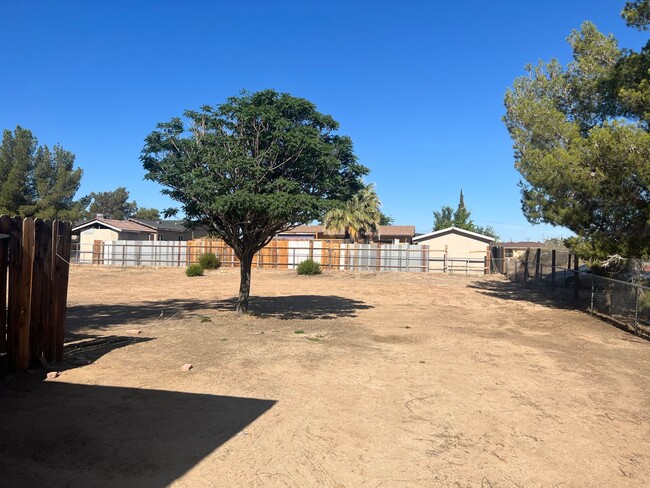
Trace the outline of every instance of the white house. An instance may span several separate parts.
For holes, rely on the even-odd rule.
[[[483,274],[486,269],[486,259],[489,260],[490,250],[490,245],[496,240],[492,237],[454,227],[450,227],[412,238],[413,244],[429,245],[429,270],[433,272],[443,272],[461,274]]]

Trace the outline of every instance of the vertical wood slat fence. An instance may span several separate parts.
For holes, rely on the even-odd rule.
[[[63,359],[64,325],[66,311],[71,235],[71,226],[69,222],[4,216],[0,217],[0,264],[0,306],[0,376],[6,375],[8,371],[22,370],[39,364],[42,357],[48,362],[59,362]]]

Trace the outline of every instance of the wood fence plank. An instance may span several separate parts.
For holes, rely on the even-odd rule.
[[[0,240],[0,336],[0,378],[6,376],[8,368],[7,328],[7,291],[8,259],[9,239],[4,238]],[[10,235],[11,231],[11,218],[7,214],[0,216],[0,234]]]
[[[17,290],[16,315],[15,314],[16,322],[15,326],[17,341],[17,346],[15,350],[15,367],[20,370],[28,368],[30,363],[30,344],[31,280],[32,266],[34,247],[34,220],[30,218],[22,220],[22,226],[21,245],[19,249],[20,259],[19,257],[20,264],[18,272],[18,279],[16,285]],[[20,218],[18,218],[18,225],[20,225]]]
[[[33,224],[34,228],[33,254],[31,261],[31,281],[29,323],[29,345],[30,352],[29,363],[32,367],[37,365],[40,357],[44,356],[45,344],[47,342],[49,306],[49,299],[51,255],[51,228],[43,219],[36,219]]]
[[[7,315],[8,319],[7,328],[7,341],[9,368],[14,371],[18,367],[16,353],[19,347],[19,326],[21,314],[19,299],[19,289],[18,285],[22,266],[22,221],[19,217],[10,218],[10,229],[8,265],[8,281],[11,285],[8,288],[8,294]]]
[[[67,304],[67,297],[69,274],[69,265],[71,250],[71,222],[55,221],[52,227],[53,244],[52,245],[52,288],[54,295],[52,334],[53,350],[54,360],[60,363],[63,359],[63,350],[65,330],[65,320]]]

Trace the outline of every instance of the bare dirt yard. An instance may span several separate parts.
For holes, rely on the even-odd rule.
[[[306,278],[284,270],[253,270],[252,316],[238,316],[232,311],[238,286],[238,270],[217,270],[198,278],[186,278],[182,269],[121,269],[76,267],[71,270],[65,363],[58,378],[45,380],[42,374],[22,374],[0,384],[0,487],[110,487],[468,487],[650,487],[650,343],[578,311],[562,309],[501,278],[384,273],[380,274],[329,273]],[[180,371],[187,362],[194,366],[190,371]]]

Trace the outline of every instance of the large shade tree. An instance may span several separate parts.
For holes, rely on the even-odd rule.
[[[278,233],[317,219],[339,202],[347,200],[362,187],[361,177],[369,171],[357,162],[350,137],[335,134],[339,124],[330,116],[320,113],[310,101],[272,90],[265,90],[254,93],[243,93],[216,107],[204,106],[198,111],[185,111],[185,121],[178,117],[160,125],[146,138],[141,160],[147,172],[146,177],[163,185],[163,192],[181,203],[187,220],[191,223],[206,226],[230,246],[239,260],[241,276],[237,312],[248,312],[252,261],[254,255]]]
[[[612,254],[619,254],[631,257],[648,256],[650,250],[650,42],[639,52],[621,50],[614,36],[601,34],[591,22],[585,22],[579,31],[575,31],[567,38],[573,50],[573,61],[564,67],[556,60],[527,67],[528,75],[517,78],[505,97],[506,114],[504,120],[514,142],[515,167],[521,172],[522,210],[531,223],[544,222],[569,228],[577,235],[568,241],[569,246],[584,257],[599,258]],[[629,25],[644,29],[648,24],[649,1],[627,2],[623,14]]]

